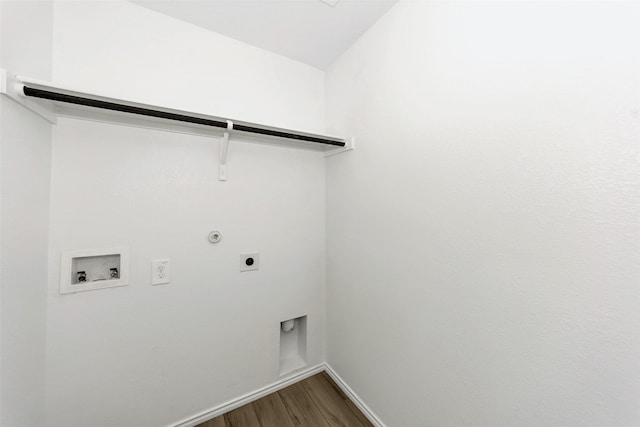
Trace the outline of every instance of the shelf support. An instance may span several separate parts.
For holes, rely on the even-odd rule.
[[[325,158],[331,157],[335,155],[343,153],[347,151],[350,151],[355,149],[355,137],[350,137],[346,139],[346,143],[344,147],[328,151],[325,152]]]
[[[233,128],[233,123],[231,120],[227,120],[227,131],[225,132],[221,141],[219,163],[219,181],[226,181],[227,179],[226,170],[228,154],[229,144],[229,133]]]
[[[29,99],[25,96],[23,91],[24,85],[16,77],[16,76],[9,73],[4,69],[0,69],[0,93],[4,94],[24,107],[32,111],[46,120],[53,124],[57,124],[57,117],[52,105],[51,108],[47,108]]]

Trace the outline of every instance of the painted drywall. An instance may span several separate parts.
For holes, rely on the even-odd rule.
[[[231,141],[226,182],[218,181],[219,139],[215,139],[62,118],[54,129],[51,191],[50,264],[47,327],[46,421],[48,426],[165,427],[279,380],[279,321],[307,315],[308,366],[324,361],[325,257],[325,160],[321,153]],[[310,131],[324,130],[324,75],[317,70],[125,2],[59,2],[54,7],[54,81],[125,98]],[[58,295],[60,253],[64,250],[109,248],[124,245],[130,248],[130,286],[64,295]],[[170,258],[171,284],[151,286],[151,260]],[[260,251],[260,271],[239,273],[239,254]],[[210,244],[206,235],[216,229],[223,234],[220,244]]]
[[[47,122],[2,95],[0,101],[0,254],[0,426],[40,427],[44,425],[45,340],[45,325],[48,253],[49,189],[51,149],[51,126]],[[26,73],[41,79],[50,79],[53,11],[51,2],[1,1],[0,6],[0,66],[14,73]]]
[[[179,2],[148,0],[130,0],[137,4],[210,30],[324,70],[352,44],[397,1],[395,0],[339,1],[332,6],[322,1],[202,1],[185,3]]]
[[[57,83],[85,89],[119,98],[288,128],[317,132],[324,132],[324,73],[312,67],[203,29],[122,0],[108,1],[58,1],[55,7],[55,44],[53,78]]]
[[[388,426],[640,426],[640,262],[640,25],[639,3],[529,2],[400,2],[327,71],[327,131],[356,136],[357,150],[327,160],[327,318],[328,362]]]

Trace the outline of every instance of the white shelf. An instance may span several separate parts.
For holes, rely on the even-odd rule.
[[[53,84],[22,76],[13,75],[0,68],[0,92],[55,124],[58,117],[69,117],[86,120],[115,123],[124,125],[221,138],[228,140],[267,144],[325,152],[330,155],[353,149],[353,139],[317,134],[241,121],[154,105],[150,105],[128,100],[113,98]]]

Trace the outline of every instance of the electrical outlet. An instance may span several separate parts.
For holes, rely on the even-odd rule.
[[[153,285],[168,284],[170,281],[170,268],[169,259],[160,259],[152,261],[152,271],[151,284]]]
[[[240,272],[255,270],[259,270],[259,253],[248,253],[240,254]]]

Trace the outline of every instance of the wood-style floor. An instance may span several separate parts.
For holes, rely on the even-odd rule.
[[[366,418],[325,372],[322,372],[274,393],[197,426],[198,427],[295,427],[299,426],[310,427],[373,427]]]

